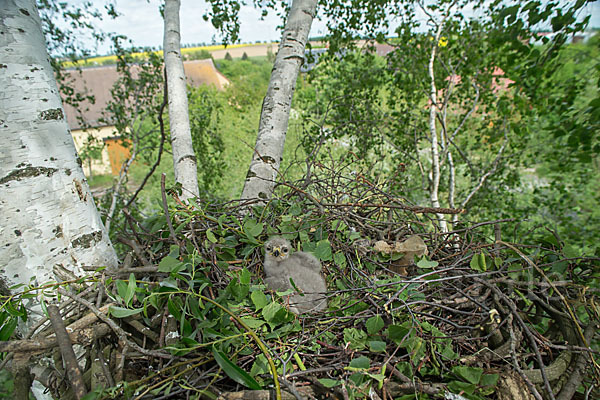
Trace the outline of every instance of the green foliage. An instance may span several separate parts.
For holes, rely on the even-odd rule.
[[[364,218],[349,208],[335,219],[330,218],[334,208],[322,211],[310,201],[299,198],[296,192],[280,193],[269,204],[244,215],[212,203],[196,203],[193,208],[171,208],[171,216],[178,239],[176,243],[170,239],[164,216],[160,214],[141,220],[138,228],[148,240],[142,245],[157,267],[156,272],[109,278],[100,283],[94,278],[84,278],[77,284],[103,284],[112,303],[108,314],[125,328],[132,319],[148,327],[166,310],[177,322],[177,340],[163,349],[180,360],[173,360],[176,368],[153,374],[149,373],[142,379],[102,391],[112,399],[148,390],[157,396],[176,388],[190,390],[190,376],[200,371],[221,389],[237,383],[252,389],[266,388],[273,384],[270,361],[279,374],[332,366],[316,378],[326,387],[336,391],[343,385],[351,398],[366,398],[371,391],[381,391],[385,380],[394,381],[398,373],[411,381],[443,383],[450,391],[471,399],[491,398],[495,391],[500,369],[511,366],[499,358],[484,368],[466,362],[467,358],[477,356],[487,344],[470,329],[488,318],[488,308],[496,306],[493,297],[477,294],[475,300],[461,300],[459,310],[449,294],[469,290],[492,278],[489,284],[507,296],[496,301],[526,302],[528,308],[538,306],[520,293],[520,281],[540,296],[548,286],[537,285],[542,279],[522,257],[530,257],[554,280],[579,285],[590,275],[592,260],[564,260],[567,253],[542,247],[557,240],[548,237],[542,246],[523,248],[528,254],[505,249],[490,254],[486,249],[472,253],[469,248],[484,248],[473,231],[463,235],[455,243],[462,247],[432,260],[424,258],[414,265],[415,276],[408,277],[387,272],[382,268],[391,260],[380,260],[375,251],[359,250],[358,243],[375,232],[367,224],[358,231],[349,228]],[[293,248],[313,251],[322,260],[330,292],[327,313],[296,316],[287,311],[287,296],[294,290],[278,293],[267,289],[261,279],[260,262],[264,241],[274,233],[292,238]],[[1,298],[0,316],[5,327],[10,319],[25,318],[21,302],[34,295],[35,288],[25,288],[22,294]],[[553,316],[546,315],[538,324],[526,323],[541,334],[549,329]],[[576,311],[583,322],[594,318],[592,302]],[[528,354],[527,342],[514,343],[519,354]],[[501,309],[500,321],[507,321],[507,310]],[[387,224],[392,217],[385,214],[382,222]],[[472,293],[484,293],[485,284]],[[203,382],[196,390],[208,389]],[[561,303],[552,300],[554,306],[561,307]],[[565,296],[573,296],[561,287]]]
[[[83,164],[88,166],[88,179],[93,178],[92,167],[92,162],[95,160],[101,159],[103,148],[104,150],[104,143],[93,136],[94,135],[89,134],[82,146],[78,152],[78,154]]]
[[[198,181],[200,189],[208,192],[214,190],[219,184],[225,169],[225,164],[221,157],[224,150],[224,142],[221,134],[218,130],[219,126],[219,119],[222,112],[222,105],[219,101],[217,90],[212,87],[200,86],[188,89],[188,98],[190,122],[194,153],[196,157],[198,170]]]
[[[189,52],[186,52],[183,57],[187,60],[195,60],[212,59],[212,55],[211,54],[208,50],[202,49],[200,50],[193,51]]]
[[[14,398],[12,394],[13,392],[13,379],[9,371],[5,368],[0,371],[0,398],[4,398],[8,399],[10,398]]]

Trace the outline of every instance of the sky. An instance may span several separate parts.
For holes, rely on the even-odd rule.
[[[102,31],[123,34],[130,38],[135,46],[161,47],[163,40],[163,21],[159,11],[160,0],[116,0],[116,9],[122,15],[114,20],[107,18],[97,24]],[[181,0],[180,22],[181,26],[181,44],[202,43],[221,43],[221,39],[210,22],[204,21],[202,17],[206,9],[206,2],[202,0]],[[246,43],[252,43],[258,41],[278,41],[282,34],[276,27],[282,23],[276,13],[272,12],[262,21],[259,11],[250,6],[242,6],[240,13],[240,41]],[[592,14],[591,27],[600,27],[600,0],[590,5],[584,10],[584,14]],[[319,36],[326,33],[325,22],[315,19],[312,26],[310,37]],[[98,48],[98,54],[107,53],[110,48],[108,44]],[[107,0],[91,0],[100,10]],[[81,0],[70,0],[72,4]],[[560,3],[569,3],[567,0]]]

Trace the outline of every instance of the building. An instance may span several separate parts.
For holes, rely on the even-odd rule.
[[[115,127],[102,122],[103,113],[111,98],[111,89],[119,76],[115,65],[66,71],[67,81],[76,93],[94,96],[95,102],[83,101],[76,108],[69,104],[64,103],[66,117],[77,151],[81,153],[95,147],[98,154],[83,165],[85,173],[89,176],[99,174],[107,174],[118,175],[123,162],[129,157],[130,151],[128,147],[117,134]],[[222,91],[229,82],[215,67],[212,59],[184,61],[184,69],[188,83],[195,87],[202,85],[212,85]]]

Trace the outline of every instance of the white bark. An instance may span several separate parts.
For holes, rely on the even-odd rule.
[[[199,192],[197,177],[197,166],[195,154],[193,149],[188,110],[188,104],[185,74],[182,61],[180,47],[180,24],[179,20],[180,0],[166,0],[164,11],[164,53],[168,92],[169,117],[175,178],[176,182],[181,183],[183,190],[181,198],[183,200],[198,196]]]
[[[314,16],[316,12],[317,0],[294,0],[292,4],[284,30],[280,46],[274,64],[268,89],[263,102],[257,140],[252,160],[247,175],[241,198],[251,200],[257,199],[263,204],[271,198],[282,158],[293,94],[298,74],[304,59],[304,51]]]
[[[436,125],[437,109],[437,90],[435,82],[434,63],[443,26],[443,21],[440,22],[434,39],[428,66],[428,70],[430,81],[430,107],[429,124],[431,147],[431,162],[432,160],[431,175],[430,200],[433,207],[440,207],[439,196],[440,170],[440,162],[438,138]],[[448,229],[444,214],[436,214],[438,219],[439,226],[442,232],[448,232]]]
[[[35,0],[1,0],[0,5],[0,139],[0,281],[0,290],[20,283],[38,285],[51,280],[61,280],[54,274],[53,268],[65,270],[76,276],[83,274],[82,266],[117,267],[117,257],[95,206],[68,128],[55,79],[51,68]],[[39,303],[33,299],[29,309],[34,312]],[[38,318],[31,314],[28,323],[32,323]]]

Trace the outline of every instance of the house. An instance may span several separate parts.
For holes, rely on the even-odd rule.
[[[81,156],[85,152],[95,149],[94,157],[88,159],[83,167],[85,172],[89,177],[94,174],[107,174],[118,175],[123,162],[129,157],[130,151],[118,135],[114,127],[101,122],[104,110],[111,99],[111,88],[119,77],[115,65],[105,66],[66,71],[67,80],[76,93],[89,94],[94,96],[95,102],[83,101],[76,108],[69,104],[63,102],[67,121],[77,150]],[[195,87],[202,85],[212,85],[222,91],[230,82],[215,67],[212,59],[184,61],[184,68],[188,84]]]

